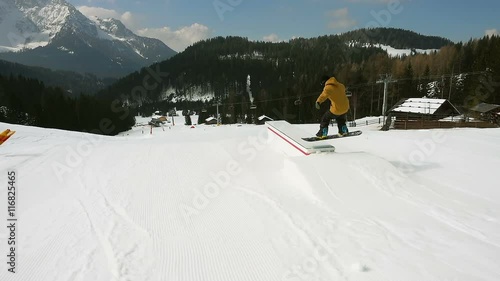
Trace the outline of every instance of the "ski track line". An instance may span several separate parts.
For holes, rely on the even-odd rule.
[[[258,198],[274,209],[277,213],[281,215],[291,228],[291,229],[295,230],[294,233],[299,235],[304,243],[305,241],[308,249],[315,249],[321,244],[318,242],[321,238],[316,235],[308,233],[308,231],[295,222],[293,218],[283,209],[277,201],[270,198],[258,192],[251,190],[247,188],[240,187],[236,187],[235,190],[238,190]],[[339,273],[341,277],[345,277],[345,269],[342,268],[342,264],[340,261],[340,257],[335,253],[330,254],[335,260],[333,265],[330,263],[326,263],[330,266],[325,266],[325,262],[320,263],[320,267],[330,272]],[[333,270],[329,268],[333,266]]]
[[[398,236],[393,234],[373,220],[366,218],[366,215],[358,212],[347,204],[333,191],[330,185],[324,178],[321,172],[315,169],[317,177],[319,178],[320,184],[324,186],[327,191],[325,195],[329,194],[346,208],[345,212],[350,213],[363,219],[355,219],[351,220],[343,227],[337,226],[336,230],[342,232],[335,235],[336,239],[344,239],[357,237],[359,239],[350,239],[351,243],[355,243],[357,248],[365,254],[371,253],[382,257],[387,256],[391,253],[389,252],[382,254],[383,249],[376,249],[368,248],[358,240],[365,236],[372,237],[371,235],[376,235],[376,236],[384,239],[388,245],[393,245],[395,241],[398,241]],[[344,264],[338,253],[333,256],[337,259],[337,264],[341,265],[336,267],[336,274],[341,276],[345,280],[349,280],[349,265]],[[363,227],[361,233],[358,229],[353,229],[352,223],[359,223],[367,227]],[[304,165],[308,167],[315,165],[314,162],[301,162],[297,165]],[[309,182],[314,182],[318,179],[313,177],[314,181],[309,178],[307,179]],[[348,186],[344,186],[344,188],[349,188]]]
[[[88,265],[91,257],[91,253],[96,249],[95,245],[88,248],[86,241],[87,242],[92,233],[89,225],[82,226],[81,221],[86,219],[86,215],[80,210],[78,213],[78,217],[83,217],[82,219],[74,220],[73,221],[76,225],[72,227],[73,231],[78,230],[80,231],[73,232],[75,236],[69,237],[72,239],[66,243],[65,242],[66,248],[65,246],[66,251],[64,256],[63,254],[59,259],[60,262],[57,264],[67,264],[67,270],[64,275],[75,275]],[[75,280],[72,278],[70,279],[69,276],[65,276],[63,280]],[[77,211],[72,205],[73,210]],[[72,262],[68,263],[68,260]],[[76,199],[75,201],[79,203]]]
[[[92,222],[95,231],[98,235],[99,240],[102,247],[112,268],[111,272],[117,280],[133,280],[140,277],[143,280],[148,280],[147,273],[151,265],[140,262],[141,257],[146,254],[146,250],[139,246],[145,241],[150,241],[149,237],[149,233],[130,219],[127,214],[110,204],[104,194],[97,189],[91,191],[86,188],[80,178],[81,185],[84,191],[87,195],[86,201],[93,202],[88,208],[85,203],[83,205],[89,215],[88,217]],[[101,221],[102,226],[96,228],[93,217],[92,212],[98,214],[98,221]],[[96,231],[96,229],[107,229],[104,234]],[[92,186],[99,187],[99,185],[93,185]]]
[[[242,199],[238,196],[234,197],[235,193],[231,193],[229,197],[237,200],[227,200],[228,203],[214,209],[215,213],[213,216],[209,216],[206,223],[215,226],[219,225],[225,221],[235,222],[232,227],[228,227],[227,230],[218,227],[214,227],[216,231],[212,239],[210,239],[212,252],[219,252],[226,264],[232,265],[235,269],[228,272],[230,279],[226,280],[273,280],[277,279],[276,273],[276,256],[274,252],[267,250],[268,240],[260,236],[260,234],[252,232],[252,225],[256,225],[258,230],[262,222],[250,205],[245,200],[238,202]],[[248,262],[259,268],[245,268]],[[240,219],[245,219],[246,223],[242,223]],[[217,241],[217,237],[222,237],[222,240]],[[239,212],[230,211],[239,209]],[[243,271],[238,269],[247,269]]]
[[[132,196],[128,204],[128,208],[134,210],[133,214],[147,227],[142,229],[150,229],[151,235],[156,252],[158,262],[163,262],[164,266],[159,267],[159,273],[154,274],[161,276],[171,276],[176,269],[186,265],[181,263],[180,257],[184,256],[186,252],[178,251],[179,247],[168,247],[171,241],[175,241],[179,234],[186,232],[185,222],[179,214],[178,206],[182,203],[180,194],[172,193],[178,191],[185,195],[185,187],[177,191],[178,187],[186,186],[193,189],[192,183],[193,176],[178,177],[175,171],[176,166],[171,166],[170,162],[178,157],[182,157],[184,161],[197,163],[197,151],[186,155],[165,146],[157,146],[154,153],[150,153],[151,147],[145,148],[145,153],[137,153],[135,159],[129,160],[134,164],[125,168],[135,170],[135,175],[140,175],[142,180],[127,182],[128,185],[132,184],[138,187],[145,187],[140,190],[132,190]],[[164,166],[149,167],[148,162],[164,157],[168,154],[167,164]],[[119,187],[120,182],[113,179],[107,183],[111,193]],[[189,247],[199,247],[199,251],[203,251],[204,245],[196,246],[199,243],[193,243]],[[171,175],[167,177],[164,173],[165,169],[169,169]],[[199,275],[199,280],[203,280],[203,274],[194,272],[193,274]],[[191,262],[201,263],[194,253],[195,258]],[[122,170],[121,173],[127,173],[127,170]],[[220,248],[219,246],[214,249]]]
[[[284,220],[291,228],[295,230],[295,233],[299,234],[303,238],[301,239],[309,245],[307,246],[313,247],[315,246],[314,239],[310,237],[306,230],[298,225],[298,224],[294,222],[293,218],[283,209],[277,201],[270,198],[256,191],[251,190],[247,188],[237,187],[233,187],[234,190],[238,190],[250,195],[250,196],[259,198],[262,201],[266,203],[280,215]]]
[[[148,241],[147,232],[145,234],[143,229],[138,230],[143,233],[138,235],[138,236],[143,238],[136,238],[137,226],[135,223],[130,224],[126,219],[124,224],[123,222],[123,218],[113,209],[106,205],[105,207],[111,215],[112,221],[112,226],[107,235],[108,239],[108,242],[111,246],[114,256],[118,263],[119,272],[119,280],[133,280],[137,278],[141,278],[141,280],[149,280],[147,273],[149,270],[149,265],[139,261],[144,258],[145,250],[140,246],[142,241]],[[104,202],[106,202],[105,196],[103,198]]]
[[[85,260],[84,265],[79,268],[75,269],[71,275],[71,279],[70,277],[69,280],[87,280],[86,276],[92,267],[93,258],[97,253],[97,246],[95,246],[87,253],[83,253],[84,256],[82,259]],[[97,239],[102,248],[104,248],[102,241],[104,240],[103,237],[98,234],[90,218],[90,214],[87,211],[82,200],[78,199],[78,203],[81,209],[84,214],[89,226],[89,231],[91,235]],[[79,240],[88,239],[88,235]],[[81,255],[82,253],[80,252],[77,254]]]
[[[46,236],[42,247],[36,249],[35,253],[31,254],[30,258],[34,258],[34,262],[25,263],[30,266],[24,269],[20,272],[16,273],[22,276],[26,274],[26,278],[22,280],[61,280],[57,269],[61,263],[55,262],[54,257],[58,260],[62,258],[57,258],[61,252],[62,254],[67,246],[66,242],[73,232],[73,229],[66,224],[62,224],[59,228],[60,230],[62,227],[62,231],[58,231],[54,236]],[[44,267],[37,266],[41,264],[48,265]],[[54,271],[47,271],[49,266]],[[76,216],[73,212],[70,218]],[[44,233],[53,233],[51,232],[41,232]],[[45,227],[54,227],[52,225]],[[45,226],[45,224],[42,225],[41,227]],[[63,213],[62,211],[57,213]],[[70,220],[74,222],[76,220]]]
[[[474,238],[484,243],[488,244],[497,248],[500,248],[500,244],[498,244],[488,240],[487,236],[486,236],[480,231],[452,217],[453,215],[449,214],[450,210],[442,207],[440,207],[444,210],[440,212],[435,209],[437,208],[432,208],[428,211],[424,212],[428,215],[448,226],[454,229]],[[448,212],[448,215],[444,214]]]
[[[228,213],[223,203],[216,206],[207,207],[204,214],[197,215],[193,231],[200,237],[194,240],[198,241],[190,251],[194,251],[192,263],[204,263],[197,269],[204,269],[207,276],[203,277],[203,272],[196,271],[196,280],[249,280],[239,268],[235,267],[235,263],[243,258],[245,251],[239,251],[239,256],[233,256],[236,249],[230,246],[236,246],[241,247],[242,241],[247,238],[245,233],[240,230],[238,225],[232,225],[232,227],[218,227],[223,220],[229,224],[235,221],[238,213],[235,211]],[[213,263],[217,264],[216,266],[209,269],[207,265]],[[204,253],[201,257],[196,257],[198,252]],[[221,272],[227,270],[226,274],[220,275],[217,271]],[[235,245],[234,239],[237,239],[239,243]],[[225,269],[219,267],[218,265],[225,265]],[[249,263],[255,259],[247,259]],[[210,261],[206,258],[211,256]],[[238,234],[244,234],[240,237]],[[221,278],[225,275],[225,279]]]
[[[435,205],[431,206],[415,196],[411,197],[411,193],[405,191],[405,196],[398,195],[397,192],[391,193],[384,187],[380,187],[380,181],[377,179],[372,181],[379,184],[375,187],[387,194],[405,201],[415,206],[423,213],[448,226],[467,235],[486,243],[498,247],[498,245],[487,240],[485,236],[480,231],[474,232],[476,230],[458,221],[452,220],[448,217],[435,210],[436,206],[445,210],[451,210],[446,208]],[[391,233],[391,236],[395,238],[402,243],[422,253],[422,248],[407,240],[403,237],[380,224],[380,226],[384,228],[386,232]],[[456,266],[441,259],[437,260],[448,267],[458,270],[456,272],[464,272]],[[392,240],[388,234],[386,240],[391,241]]]
[[[332,197],[340,203],[344,204],[344,203],[332,189],[329,184],[328,184],[324,178],[320,173],[316,171],[316,174],[332,196]]]
[[[55,264],[56,270],[54,271],[55,275],[52,280],[63,280],[68,279],[59,275],[57,268],[59,268],[61,264],[66,264],[72,266],[68,261],[67,257],[72,255],[76,258],[80,259],[80,252],[75,251],[75,246],[83,239],[86,237],[79,232],[75,235],[74,229],[80,227],[78,223],[82,214],[77,211],[74,207],[74,205],[68,202],[65,206],[67,206],[60,211],[62,212],[56,212],[62,214],[68,213],[65,217],[65,223],[61,222],[61,227],[65,230],[62,233],[61,238],[54,241],[58,244],[58,250],[53,250],[54,254],[52,256],[57,257],[57,261]],[[59,254],[63,252],[67,254],[60,256]]]
[[[10,160],[8,166],[4,168],[6,169],[10,168],[14,168],[18,169],[25,168],[24,166],[34,161],[40,161],[37,163],[42,164],[46,162],[43,160],[49,159],[52,154],[48,152],[61,148],[59,146],[55,145],[51,145],[46,149],[42,151],[38,151],[30,154],[28,153],[19,153],[3,154],[5,155],[0,154],[0,156],[3,156],[14,159],[17,159],[17,157],[26,157],[25,159],[21,159],[20,161],[16,163],[12,163]],[[42,165],[35,165],[36,168],[38,168]]]
[[[97,250],[94,247],[90,252],[82,254],[84,255],[84,260],[87,260],[86,261],[83,266],[79,269],[74,270],[68,279],[69,280],[77,281],[78,280],[86,280],[90,278],[86,278],[87,274],[91,269],[92,268],[91,263],[92,265],[93,258],[96,254]]]
[[[484,213],[468,212],[468,205],[461,201],[456,199],[451,200],[450,198],[442,194],[437,191],[432,189],[424,184],[418,186],[425,189],[429,192],[434,194],[439,197],[441,201],[454,203],[454,204],[458,205],[463,208],[456,208],[464,212],[464,217],[466,216],[469,218],[479,218],[489,223],[499,224],[497,220],[491,215],[485,215]],[[494,214],[499,212],[491,210],[492,207],[485,207],[490,214]],[[446,188],[451,189],[456,192],[460,192],[460,189],[455,189],[451,186],[445,186]],[[483,200],[489,202],[487,203],[492,203],[492,200]],[[479,200],[484,198],[478,197]],[[495,204],[490,204],[496,207]],[[463,192],[461,193],[468,194]]]
[[[363,233],[354,230],[352,226],[353,223],[361,224],[369,227],[362,231],[369,237],[375,237],[373,236],[383,237],[387,241],[388,241],[390,246],[392,240],[388,233],[388,231],[384,228],[376,221],[368,218],[364,215],[351,208],[337,196],[333,196],[336,199],[345,206],[348,207],[348,211],[363,219],[352,219],[348,222],[350,226],[348,227],[344,227],[344,229],[348,229],[350,233],[349,235],[353,237],[358,237],[358,238],[362,237]],[[331,190],[330,184],[328,184],[320,173],[316,173],[322,182],[325,187],[329,190]],[[359,244],[357,245],[365,251],[370,250],[362,245],[360,242],[354,241]],[[382,230],[382,234],[377,233],[376,230],[368,229],[375,226],[378,230]]]
[[[456,219],[454,213],[453,209],[440,205],[434,203],[428,202],[406,191],[405,192],[406,197],[401,196],[394,193],[394,196],[406,201],[416,206],[421,210],[427,215],[449,227],[461,232],[478,240],[496,247],[500,249],[500,244],[498,244],[488,240],[486,236],[479,230],[460,221],[460,219]],[[415,183],[410,181],[410,185],[415,186],[419,186]],[[473,217],[478,217],[475,213]]]
[[[137,164],[135,169],[142,179],[138,180],[137,185],[140,189],[131,191],[134,195],[129,206],[140,211],[139,219],[143,222],[147,229],[151,229],[151,234],[154,239],[163,239],[165,234],[172,233],[183,233],[183,220],[178,214],[182,196],[178,192],[186,193],[188,188],[193,188],[191,180],[197,177],[182,171],[171,161],[181,158],[191,163],[197,163],[197,158],[195,153],[183,154],[177,150],[162,146],[157,148],[157,152],[149,156],[142,154],[133,162],[142,164]],[[148,166],[148,162],[160,158],[157,162],[161,162],[161,158],[165,157],[166,154],[169,158],[164,160],[169,163],[163,166],[143,168]],[[186,176],[178,176],[184,172]],[[170,172],[167,177],[166,169]],[[165,223],[166,218],[170,223]],[[178,187],[189,187],[187,188],[176,188]]]
[[[112,211],[112,213],[116,215],[124,221],[135,228],[138,232],[141,232],[148,237],[150,237],[151,236],[149,232],[144,228],[131,219],[127,212],[122,208],[117,205],[110,203],[106,197],[101,191],[97,190],[95,191],[101,196],[104,201],[105,207]]]
[[[102,207],[107,211],[110,218],[115,221],[107,235],[113,258],[117,260],[117,271],[119,280],[126,279],[128,275],[133,274],[134,266],[141,268],[140,263],[134,261],[145,255],[147,251],[145,250],[143,245],[153,245],[152,233],[145,227],[136,222],[135,218],[144,221],[153,220],[152,216],[149,213],[151,207],[146,199],[143,204],[139,204],[143,208],[136,208],[138,202],[142,202],[143,197],[140,192],[138,196],[134,196],[136,189],[126,189],[127,186],[133,186],[139,189],[145,184],[142,180],[154,178],[149,175],[141,175],[138,184],[123,179],[123,174],[127,174],[135,180],[145,168],[150,168],[146,161],[148,158],[147,154],[150,150],[150,146],[142,148],[147,152],[141,157],[134,157],[122,165],[115,166],[111,164],[90,160],[95,163],[94,169],[103,169],[108,170],[108,175],[107,179],[95,178],[100,188],[95,190],[96,195],[103,202]],[[126,146],[123,150],[110,147],[112,153],[122,153],[128,149],[134,151],[135,146]],[[143,281],[146,278],[150,278],[151,273],[147,274],[146,269],[142,269],[143,274],[138,274]],[[114,200],[120,204],[112,203],[104,193],[104,189]],[[134,218],[125,210],[125,206],[134,210]],[[131,157],[139,155],[139,153],[130,154]],[[104,151],[109,150],[107,146],[102,148]],[[155,252],[151,248],[149,256]],[[148,263],[147,267],[153,266],[153,264]],[[157,222],[162,220],[160,218],[156,218]],[[87,173],[92,174],[91,169]],[[138,238],[134,238],[133,232]],[[143,258],[146,262],[149,258]],[[136,169],[142,166],[142,169]]]
[[[268,251],[260,245],[260,238],[256,240],[255,234],[248,232],[249,224],[257,224],[261,221],[255,217],[252,209],[243,202],[236,203],[242,199],[235,196],[228,187],[216,198],[212,199],[207,207],[189,222],[190,235],[195,235],[195,242],[189,250],[205,254],[201,257],[194,257],[190,263],[202,263],[206,266],[198,268],[202,269],[212,263],[218,264],[207,271],[208,277],[201,272],[193,272],[197,279],[185,279],[189,280],[269,280],[269,276],[274,272],[274,266],[270,266],[272,260],[275,260],[274,253]],[[217,158],[224,162],[232,159],[225,148],[218,146],[215,151],[212,147],[212,152],[217,155]],[[246,224],[242,224],[242,215],[246,220],[251,219]],[[251,264],[259,264],[262,268],[252,268]],[[176,254],[170,253],[173,259]],[[185,268],[187,264],[179,264]],[[278,280],[277,276],[270,280]],[[183,272],[181,267],[178,272]],[[226,265],[225,269],[220,265]],[[232,227],[227,226],[229,223]],[[227,199],[232,198],[236,200]]]
[[[54,257],[54,253],[61,253],[64,248],[60,242],[64,236],[65,232],[69,233],[67,230],[64,232],[58,232],[55,237],[48,238],[43,241],[43,246],[37,249],[34,253],[30,255],[30,260],[34,260],[34,262],[27,262],[28,267],[23,269],[23,271],[16,273],[21,276],[26,275],[26,277],[21,277],[25,280],[57,280],[53,274],[51,279],[48,279],[47,266],[52,266],[52,262],[51,262]],[[44,267],[40,267],[36,265],[42,264],[47,265]]]
[[[409,241],[403,237],[401,235],[390,229],[382,222],[376,222],[374,221],[378,228],[382,230],[386,240],[391,248],[392,252],[397,251],[397,247],[393,246],[396,244],[405,245],[409,247],[410,248],[412,248],[418,252],[424,252],[424,249],[421,248],[416,245],[410,241]],[[391,254],[392,253],[386,252],[383,256],[387,256]]]
[[[500,245],[496,243],[487,240],[486,236],[479,231],[457,220],[435,210],[440,209],[449,214],[453,212],[449,208],[431,203],[419,198],[422,195],[409,192],[407,189],[420,186],[407,177],[405,177],[404,188],[396,190],[385,187],[384,180],[377,176],[379,173],[368,174],[361,167],[359,170],[363,176],[372,182],[376,188],[390,196],[403,200],[417,207],[419,210],[438,221],[446,225],[467,235],[496,247],[500,247]],[[420,190],[422,189],[414,188],[416,190]],[[399,171],[395,172],[399,175]],[[353,165],[351,166],[355,167],[357,166]],[[401,183],[399,186],[403,186]],[[433,190],[432,193],[436,193]]]
[[[458,191],[469,196],[477,198],[485,201],[493,205],[497,205],[498,203],[498,201],[496,201],[491,198],[486,197],[481,195],[477,193],[472,192],[462,188],[460,188],[454,185],[446,185],[446,187],[450,188],[456,191]]]
[[[92,231],[99,242],[100,246],[104,253],[108,263],[107,271],[113,276],[117,278],[119,270],[118,262],[113,250],[112,245],[108,241],[105,234],[98,230],[98,229],[92,218],[92,216],[89,211],[89,209],[93,209],[95,207],[86,207],[86,203],[80,199],[79,201],[81,206],[83,210],[86,215],[87,219]],[[87,189],[82,186],[86,194],[86,198],[90,196]],[[103,214],[102,218],[108,218],[107,214]]]
[[[368,220],[368,224],[375,226],[384,238],[384,239],[394,252],[395,249],[393,245],[399,244],[406,245],[418,251],[422,251],[418,247],[407,241],[378,222],[373,220]],[[370,175],[368,176],[363,172],[363,175],[373,187],[374,185],[380,191],[387,196],[392,197],[398,197],[401,199],[408,201],[411,196],[410,193],[405,194],[405,196],[397,196],[397,191],[393,189],[388,189],[383,187],[379,184],[380,180],[375,176]],[[373,252],[374,250],[366,248],[361,243],[355,242],[358,244],[358,248],[362,249],[366,253],[370,252],[381,257],[387,256],[391,254],[391,253],[382,249],[377,249],[377,252]],[[359,238],[363,236],[360,231],[355,232],[355,230],[349,227],[350,236]],[[326,188],[330,189],[329,184],[324,180],[319,172],[318,173],[321,180]],[[365,232],[370,238],[374,230],[369,230],[365,229],[361,232]],[[360,169],[355,165],[349,165],[349,167],[354,168],[353,171],[358,171],[365,172],[361,169]],[[360,214],[354,210],[350,209],[350,211],[357,214],[357,216],[363,217],[364,215]],[[409,202],[414,205],[420,206],[411,201]],[[364,221],[363,224],[367,224]],[[340,202],[343,203],[341,199]]]

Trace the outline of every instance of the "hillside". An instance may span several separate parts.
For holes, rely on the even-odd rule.
[[[248,73],[264,87],[276,88],[277,81],[297,84],[300,80],[298,87],[308,90],[318,83],[308,80],[321,76],[324,72],[329,73],[337,72],[344,64],[361,63],[372,56],[387,53],[377,48],[348,45],[357,36],[367,36],[366,30],[360,30],[355,32],[338,36],[333,35],[314,38],[300,38],[294,39],[289,42],[275,43],[255,42],[239,37],[219,37],[205,40],[195,44],[173,58],[157,65],[164,71],[168,70],[169,75],[168,84],[164,83],[149,93],[151,99],[165,98],[165,91],[178,92],[183,96],[187,90],[190,95],[197,94],[188,90],[194,86],[202,88],[204,92],[214,92],[228,91],[227,82],[241,84],[236,91],[241,91],[244,87]],[[368,34],[377,36],[370,37],[371,43],[378,43],[407,49],[418,48],[438,49],[452,42],[442,38],[437,41],[434,37],[420,35],[413,32],[396,29],[387,29],[381,28],[372,30]],[[126,77],[108,89],[106,93],[112,96],[133,84],[141,83],[135,79],[141,79],[147,72],[143,69],[140,74],[135,73]]]
[[[175,127],[155,129],[152,135],[142,125],[115,138],[0,123],[0,130],[7,128],[17,131],[0,149],[0,169],[4,171],[3,182],[8,187],[7,172],[15,171],[15,177],[10,179],[16,186],[16,229],[1,228],[0,235],[5,238],[14,234],[17,244],[8,254],[16,256],[15,275],[6,270],[13,265],[3,262],[0,280],[45,281],[72,280],[97,281],[147,280],[232,281],[333,280],[345,281],[402,280],[408,281],[435,280],[500,280],[500,270],[496,262],[500,259],[500,224],[498,220],[500,193],[496,185],[495,171],[498,164],[500,133],[498,129],[465,129],[380,132],[377,127],[362,127],[363,136],[326,142],[336,146],[338,152],[299,157],[285,154],[288,144],[269,135],[265,126],[181,126],[178,121]],[[302,129],[313,134],[317,129],[317,125],[300,125]],[[4,187],[0,197],[8,198]],[[6,199],[0,205],[7,211]]]
[[[88,95],[92,95],[112,84],[116,80],[109,78],[107,79],[99,78],[91,74],[84,74],[68,71],[60,71],[39,67],[28,66],[20,64],[0,60],[0,75],[5,77],[14,76],[22,76],[28,78],[36,79],[44,83],[46,86],[59,87],[65,90],[69,96],[77,96],[83,93]]]
[[[45,86],[45,83],[36,79],[12,75],[4,76],[0,75],[0,122],[35,126],[47,128],[54,128],[109,135],[115,135],[131,128],[135,122],[130,110],[119,103],[89,95],[80,95],[71,97],[68,92],[58,87]],[[111,126],[103,125],[111,122]]]
[[[254,42],[242,37],[216,37],[199,42],[189,47],[183,52],[167,60],[136,72],[121,79],[100,93],[103,96],[114,98],[121,97],[123,92],[127,94],[135,87],[139,87],[144,84],[143,80],[147,77],[151,77],[152,72],[167,74],[146,91],[141,91],[141,101],[131,95],[131,101],[135,104],[153,103],[161,101],[182,100],[195,100],[202,96],[208,96],[215,97],[233,102],[242,103],[248,102],[250,98],[247,94],[249,89],[257,97],[262,95],[271,99],[282,98],[289,95],[296,97],[318,89],[317,79],[324,73],[332,73],[342,65],[351,62],[361,62],[363,58],[385,52],[376,48],[350,48],[336,36],[323,36],[318,38],[308,39],[299,38],[286,43]],[[247,90],[248,76],[250,76],[250,86]]]
[[[215,115],[214,99],[219,99],[223,105],[221,109],[226,124],[253,114],[259,116],[264,114],[273,118],[285,118],[292,123],[317,122],[319,117],[312,105],[321,90],[318,82],[320,76],[325,74],[334,75],[350,89],[352,106],[356,106],[357,116],[381,114],[383,84],[377,84],[382,75],[390,74],[395,81],[389,90],[389,105],[394,104],[402,98],[421,97],[433,94],[439,96],[450,96],[452,102],[458,106],[470,107],[470,101],[495,103],[499,96],[498,87],[488,87],[488,94],[478,94],[477,90],[486,81],[496,81],[500,79],[500,67],[496,62],[500,52],[499,37],[486,37],[465,43],[451,44],[449,40],[419,35],[413,32],[391,29],[380,29],[379,36],[373,37],[382,44],[392,44],[409,49],[403,55],[393,56],[376,45],[352,44],[354,35],[363,34],[363,30],[349,35],[333,35],[314,38],[299,38],[280,43],[255,42],[239,37],[217,37],[199,42],[172,58],[124,77],[103,91],[99,95],[115,99],[120,98],[148,115],[155,110],[167,111],[177,106],[190,107],[194,110],[209,110]],[[441,48],[427,53],[412,52],[412,48],[419,47]],[[257,108],[256,112],[250,111],[252,101]],[[154,83],[144,83],[154,77]],[[402,35],[397,41],[391,37]],[[378,33],[371,29],[370,34]],[[439,80],[439,87],[429,86],[436,85]],[[193,105],[188,101],[197,101]],[[200,104],[200,99],[207,102]]]
[[[374,28],[370,29],[360,29],[344,33],[339,36],[345,42],[350,42],[387,45],[397,49],[422,49],[424,50],[439,49],[445,46],[454,44],[451,40],[441,37],[424,35],[411,31],[402,29],[390,28]]]

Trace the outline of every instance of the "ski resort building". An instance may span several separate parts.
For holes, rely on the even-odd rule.
[[[446,99],[412,98],[401,100],[389,110],[387,114],[389,122],[384,125],[384,129],[387,130],[390,128],[399,129],[421,129],[444,128],[467,127],[478,127],[482,128],[491,127],[491,124],[483,122],[466,122],[457,108]]]
[[[257,118],[258,119],[256,123],[258,125],[264,125],[266,121],[267,122],[270,121],[274,121],[273,119],[265,115],[263,115]]]
[[[500,121],[500,105],[483,103],[480,103],[470,109],[470,115],[475,118],[477,118],[481,120],[493,123],[499,123]]]
[[[210,117],[205,119],[205,124],[208,125],[214,125],[218,124],[217,120],[218,119],[214,117]]]
[[[424,119],[429,120],[439,120],[447,117],[460,115],[458,109],[447,100],[445,99],[412,98],[407,99],[402,99],[388,111],[388,114],[397,119],[410,120],[420,120]]]

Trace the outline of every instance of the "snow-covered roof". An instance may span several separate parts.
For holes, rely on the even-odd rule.
[[[498,108],[500,108],[500,105],[492,104],[482,103],[477,105],[470,109],[473,111],[484,113],[494,110]]]
[[[265,115],[263,115],[257,118],[259,119],[257,120],[261,121],[265,119],[273,121],[273,119]]]
[[[403,112],[423,114],[434,114],[438,108],[440,108],[446,101],[446,99],[438,99],[416,98],[409,98],[399,105],[395,106],[391,111],[399,112]]]

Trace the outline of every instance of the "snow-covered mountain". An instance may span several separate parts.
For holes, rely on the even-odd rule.
[[[111,36],[112,39],[120,41],[130,46],[137,54],[146,59],[157,61],[163,59],[163,55],[157,51],[166,45],[159,40],[145,37],[141,37],[133,33],[133,32],[126,28],[124,24],[120,21],[112,18],[106,19],[102,19],[95,17],[91,19],[98,25],[99,29],[106,33],[104,38],[106,39],[106,36]],[[170,49],[170,55],[176,52]]]
[[[58,69],[93,73],[104,76],[121,76],[158,61],[164,60],[176,54],[175,52],[159,40],[137,36],[123,25],[119,20],[111,19],[88,18],[81,13],[73,6],[64,0],[0,0],[0,58],[24,64],[40,66]]]

